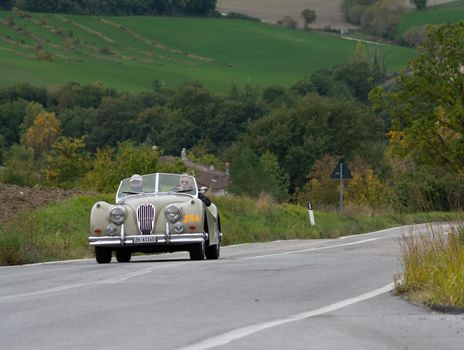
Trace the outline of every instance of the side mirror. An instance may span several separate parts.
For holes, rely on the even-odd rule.
[[[200,186],[199,193],[205,194],[207,192],[208,188],[209,187],[203,186],[201,188]]]

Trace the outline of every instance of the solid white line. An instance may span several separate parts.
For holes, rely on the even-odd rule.
[[[391,237],[376,237],[378,238],[373,238],[359,241],[341,244],[329,246],[320,247],[295,250],[283,252],[266,254],[262,255],[255,256],[243,258],[241,259],[258,259],[273,256],[285,255],[290,254],[315,251],[325,250],[348,246],[356,245],[378,240],[390,238]]]
[[[337,239],[342,240],[350,238],[367,236],[370,235],[380,234],[390,232],[388,231],[404,230],[408,229],[411,225],[407,226],[404,226],[394,227],[377,231],[364,233],[360,234],[350,235],[338,237]]]
[[[284,318],[252,325],[236,329],[208,339],[195,344],[180,348],[179,350],[205,350],[228,344],[233,341],[240,339],[252,334],[278,326],[292,322],[298,321],[316,316],[334,311],[372,298],[390,291],[394,288],[394,283],[391,283],[383,287],[367,293],[352,298],[346,299],[330,305],[314,310],[292,315]]]

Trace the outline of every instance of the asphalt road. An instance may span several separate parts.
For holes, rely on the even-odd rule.
[[[181,253],[136,257],[132,263],[100,265],[90,260],[0,268],[0,349],[133,349],[163,349],[186,350],[217,349],[464,349],[464,315],[452,315],[437,313],[404,301],[390,292],[395,274],[401,271],[399,240],[403,232],[411,232],[412,228],[402,228],[332,240],[297,240],[223,247],[220,261],[190,261],[187,254]]]

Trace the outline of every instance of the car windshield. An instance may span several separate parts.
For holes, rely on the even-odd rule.
[[[130,178],[125,179],[121,181],[116,198],[117,200],[130,195],[135,195],[145,193],[183,193],[191,195],[197,195],[197,187],[195,179],[192,176],[183,174],[172,174],[156,173],[158,174],[138,175],[134,175]]]

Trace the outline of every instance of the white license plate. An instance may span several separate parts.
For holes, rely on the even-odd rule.
[[[133,240],[134,243],[152,243],[156,242],[156,237],[154,236],[142,236],[138,237],[134,237]]]

